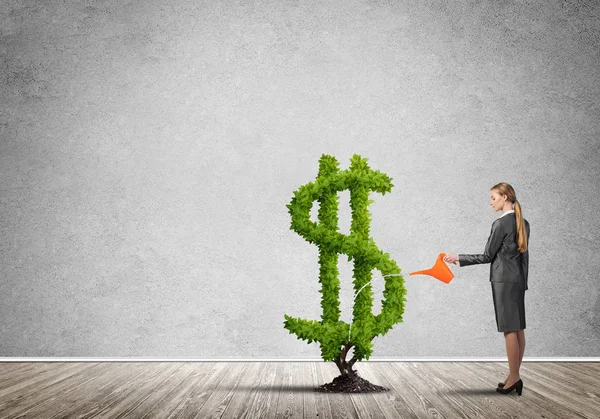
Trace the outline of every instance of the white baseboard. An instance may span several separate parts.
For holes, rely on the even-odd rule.
[[[183,358],[89,358],[83,357],[79,358],[67,357],[0,357],[0,362],[326,362],[319,358],[309,359],[238,359],[234,358],[230,359],[205,359]],[[507,362],[507,358],[372,358],[368,360],[357,361],[359,362],[462,362]],[[600,357],[532,357],[530,358],[524,357],[522,362],[600,362]]]

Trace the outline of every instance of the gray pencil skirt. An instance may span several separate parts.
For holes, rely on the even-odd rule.
[[[523,284],[519,283],[495,282],[491,282],[494,307],[497,327],[499,332],[509,332],[522,330],[526,327],[524,302],[525,288]]]

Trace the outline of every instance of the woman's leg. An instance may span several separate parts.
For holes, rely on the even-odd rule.
[[[509,368],[509,375],[505,381],[505,387],[509,387],[511,386],[520,379],[519,370],[519,359],[520,353],[519,342],[517,336],[517,332],[504,332],[507,356],[508,360]]]
[[[519,371],[521,365],[525,348],[525,337],[524,330],[521,330],[517,332],[517,337],[519,348],[520,353],[519,356]]]

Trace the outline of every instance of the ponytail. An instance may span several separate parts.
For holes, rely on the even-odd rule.
[[[519,203],[516,199],[514,203],[514,208],[516,217],[517,237],[518,250],[522,253],[526,252],[528,250],[527,235],[525,223],[522,215],[522,211]]]
[[[518,251],[521,253],[525,253],[528,249],[526,225],[522,214],[522,210],[520,204],[516,198],[516,194],[513,187],[509,184],[505,182],[500,182],[492,187],[491,190],[497,191],[499,195],[506,196],[507,200],[513,202],[514,206],[517,234],[517,239]]]

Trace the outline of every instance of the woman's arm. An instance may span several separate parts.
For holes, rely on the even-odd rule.
[[[501,246],[505,235],[502,228],[502,224],[498,218],[492,225],[491,232],[485,247],[483,254],[458,254],[458,260],[460,267],[476,264],[490,263],[494,258]]]
[[[528,249],[527,251],[521,254],[521,265],[524,277],[525,285],[525,290],[529,289],[528,288],[528,273],[529,255],[529,251]],[[530,228],[528,222],[526,225],[527,238],[527,242],[528,248],[529,249],[529,242]]]
[[[529,254],[529,250],[528,250],[521,254],[521,264],[524,276],[525,286],[525,290],[529,289],[528,288],[528,270]]]

